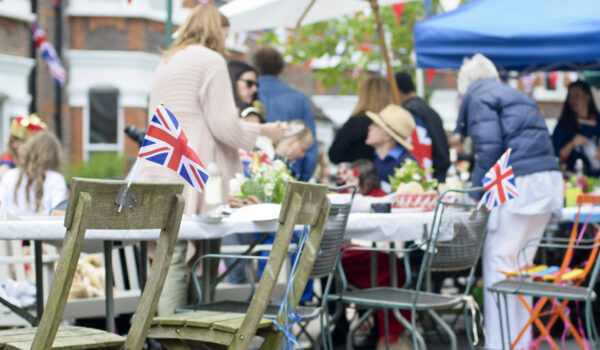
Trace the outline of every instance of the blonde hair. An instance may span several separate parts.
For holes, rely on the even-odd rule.
[[[299,131],[288,136],[284,136],[279,140],[285,140],[294,137],[296,138],[298,142],[307,143],[311,142],[311,146],[314,141],[314,137],[310,129],[306,125],[303,121],[299,120],[293,120],[289,122],[288,121],[287,126],[292,130],[299,129]],[[302,129],[299,128],[302,127]]]
[[[223,15],[215,6],[208,4],[200,4],[194,7],[178,30],[178,34],[171,46],[164,54],[165,58],[167,59],[176,52],[189,46],[199,44],[204,46],[223,55],[225,52],[225,44],[222,32]]]
[[[44,184],[47,170],[58,171],[60,163],[61,146],[57,138],[51,132],[45,131],[41,131],[28,139],[21,149],[20,157],[19,158],[21,162],[19,166],[20,171],[14,192],[14,200],[16,204],[18,200],[17,197],[18,190],[24,177],[26,177],[27,182],[25,188],[25,192],[27,204],[31,203],[30,193],[30,189],[33,185],[35,196],[35,213],[39,212],[43,195]]]
[[[379,75],[375,75],[369,77],[361,83],[359,90],[359,100],[352,113],[353,116],[362,114],[368,110],[378,113],[389,104],[392,103],[390,84],[387,79]]]

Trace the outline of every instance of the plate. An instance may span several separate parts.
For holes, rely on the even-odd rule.
[[[196,215],[196,220],[203,223],[212,224],[217,224],[221,222],[223,220],[224,216],[220,215],[211,215],[203,214],[200,214]]]
[[[230,217],[233,219],[244,220],[248,220],[258,222],[265,221],[269,221],[278,219],[281,207],[281,204],[265,203],[261,203],[242,207],[232,213]]]
[[[392,206],[391,213],[403,213],[420,212],[424,212],[423,208],[393,208]]]

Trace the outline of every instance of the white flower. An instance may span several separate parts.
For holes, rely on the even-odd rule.
[[[286,165],[283,161],[279,160],[275,160],[272,165],[273,169],[277,171],[281,171],[287,169],[287,167]]]
[[[242,184],[245,180],[244,176],[240,174],[236,174],[236,176],[229,181],[229,187],[230,193],[234,194],[242,192],[241,191],[241,186]]]
[[[275,184],[272,182],[266,182],[264,186],[264,190],[265,196],[269,198],[273,196],[273,192],[275,187]]]
[[[414,173],[416,174],[413,174],[412,179],[413,177],[413,180],[417,181],[421,181],[422,179],[421,175],[417,174],[419,173]]]

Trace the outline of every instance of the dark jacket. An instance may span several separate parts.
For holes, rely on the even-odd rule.
[[[596,122],[596,126],[582,125],[578,125],[576,130],[572,130],[564,120],[559,120],[554,130],[552,137],[555,153],[558,157],[561,149],[568,143],[572,141],[576,134],[580,134],[597,143],[600,136],[600,115],[595,115]],[[600,171],[595,170],[591,167],[590,162],[582,147],[576,147],[570,154],[567,159],[563,159],[563,164],[566,170],[575,172],[575,163],[577,159],[582,159],[584,166],[584,171],[585,175],[596,177],[600,176]]]
[[[308,98],[300,91],[290,87],[280,81],[277,77],[271,76],[262,76],[258,78],[259,83],[258,96],[260,101],[264,104],[266,112],[265,118],[267,122],[301,120],[311,131],[315,141],[305,154],[305,157],[296,161],[292,166],[292,171],[297,174],[300,181],[308,181],[311,177],[316,169],[318,150],[316,128],[311,104]]]
[[[465,95],[459,113],[456,132],[472,138],[473,142],[475,163],[472,178],[473,186],[479,186],[484,175],[508,148],[512,148],[510,159],[515,176],[522,176],[542,171],[559,170],[550,136],[547,127],[536,103],[528,96],[519,91],[492,79],[487,79],[472,84]]]
[[[432,159],[434,171],[433,176],[441,182],[445,182],[446,172],[450,165],[448,141],[443,127],[443,123],[437,112],[433,109],[424,101],[420,98],[414,97],[405,102],[402,106],[406,109],[423,120],[426,128],[432,141]]]
[[[329,159],[332,163],[336,164],[344,162],[352,162],[359,159],[363,159],[374,160],[375,156],[374,150],[371,146],[367,146],[365,142],[368,132],[368,128],[372,122],[364,113],[355,116],[351,116],[336,134],[333,142],[329,150]]]

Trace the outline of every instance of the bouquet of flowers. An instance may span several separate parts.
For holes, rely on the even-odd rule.
[[[406,159],[401,167],[394,170],[394,175],[389,177],[391,187],[394,192],[403,193],[411,193],[416,194],[434,191],[437,184],[437,179],[428,179],[427,175],[424,169],[421,168],[417,162],[411,159]],[[432,173],[431,168],[428,173]]]
[[[263,202],[272,203],[281,203],[283,199],[288,180],[291,179],[291,172],[282,160],[276,160],[271,164],[261,163],[257,172],[253,174],[248,178],[244,178],[241,174],[235,178],[230,183],[230,189],[234,196],[239,198],[246,199],[251,195],[255,196]]]
[[[396,168],[393,176],[389,177],[390,183],[392,190],[396,193],[395,198],[395,207],[406,208],[420,208],[425,211],[432,210],[435,206],[437,195],[435,188],[438,184],[436,179],[429,180],[426,173],[415,160],[406,159],[401,168]]]

